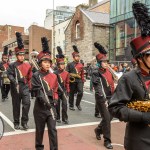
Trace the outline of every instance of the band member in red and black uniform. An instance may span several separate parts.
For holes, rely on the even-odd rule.
[[[36,150],[43,150],[45,149],[43,143],[43,138],[45,126],[47,124],[48,129],[49,141],[50,146],[50,150],[58,150],[57,134],[56,125],[56,110],[55,105],[57,105],[58,97],[58,91],[57,93],[58,87],[58,83],[57,76],[49,71],[52,64],[51,63],[51,53],[49,49],[48,42],[46,37],[41,37],[43,51],[40,52],[37,57],[38,59],[38,63],[40,68],[37,72],[33,74],[32,81],[32,89],[35,93],[36,98],[33,112],[34,116],[35,124],[36,128],[35,143]]]
[[[75,110],[74,105],[74,95],[77,91],[76,107],[81,111],[82,109],[80,105],[81,100],[83,95],[83,91],[84,75],[84,66],[79,62],[80,58],[79,52],[77,47],[74,44],[73,46],[74,52],[72,54],[74,60],[72,61],[74,62],[68,63],[68,64],[66,68],[66,69],[70,74],[70,87],[69,104],[69,109],[74,111]]]
[[[7,71],[9,64],[9,58],[8,51],[8,47],[4,47],[4,51],[2,55],[2,61],[0,62],[0,66],[1,80],[1,87],[2,101],[5,101],[6,97],[8,100],[8,94],[10,90],[10,80],[9,80],[7,75]]]
[[[61,122],[60,117],[60,105],[62,102],[62,122],[66,124],[68,124],[67,106],[67,97],[65,96],[69,96],[70,89],[69,84],[69,74],[66,70],[65,72],[65,67],[64,56],[62,52],[62,50],[58,45],[57,48],[58,54],[56,55],[57,69],[58,67],[57,71],[55,71],[56,76],[57,74],[59,85],[61,86],[62,90],[61,92],[59,88],[58,92],[59,96],[58,103],[56,107],[57,113],[57,122],[59,123]]]
[[[112,117],[111,117],[107,108],[107,103],[109,103],[110,98],[114,91],[114,80],[112,75],[108,68],[108,62],[107,53],[103,46],[96,42],[94,44],[97,49],[99,50],[99,54],[96,55],[96,58],[98,66],[99,67],[94,70],[93,69],[92,78],[93,86],[95,90],[95,94],[96,104],[98,108],[101,115],[102,120],[98,126],[99,127],[95,128],[95,132],[97,140],[101,140],[101,136],[99,135],[103,134],[104,142],[104,146],[108,149],[113,149],[112,145],[111,144],[111,130],[110,132],[111,127],[111,123]]]
[[[7,71],[8,77],[11,83],[11,92],[13,108],[13,112],[14,126],[15,129],[20,129],[20,112],[21,102],[22,104],[22,111],[21,124],[24,130],[27,130],[28,128],[28,127],[27,123],[29,119],[28,115],[30,107],[30,95],[29,91],[31,88],[31,83],[32,71],[31,66],[28,62],[24,62],[25,56],[25,52],[23,43],[21,35],[21,33],[17,32],[16,31],[16,36],[18,45],[19,46],[15,48],[15,52],[17,60],[16,62],[10,64],[8,69]]]
[[[138,64],[138,67],[127,73],[123,75],[120,79],[109,105],[109,109],[113,116],[117,118],[121,121],[127,122],[125,134],[124,143],[125,150],[149,150],[150,148],[150,114],[149,110],[145,109],[145,107],[149,108],[150,94],[150,29],[149,31],[150,21],[149,23],[150,17],[146,5],[139,2],[134,2],[132,8],[133,8],[133,12],[138,24],[141,29],[141,36],[138,37],[132,40],[130,43],[132,49],[132,53]],[[135,101],[141,101],[140,104],[134,105]],[[133,108],[129,107],[128,103],[129,103],[132,102]],[[143,109],[138,110],[132,109],[138,107]]]

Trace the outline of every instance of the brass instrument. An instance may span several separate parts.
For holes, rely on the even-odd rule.
[[[40,68],[36,61],[37,55],[40,54],[36,51],[32,51],[30,54],[30,58],[29,59],[32,65],[38,70],[40,69]]]
[[[122,72],[118,72],[114,71],[109,65],[107,66],[109,70],[113,76],[115,82],[118,82],[119,78],[124,74]]]
[[[2,73],[1,77],[3,78],[3,84],[10,84],[10,80],[9,80],[6,70],[5,71],[1,71]]]
[[[127,107],[141,112],[150,112],[150,100],[143,100],[145,101],[137,100],[139,101],[134,101],[127,104]]]
[[[71,83],[75,82],[75,78],[81,79],[80,78],[82,77],[78,74],[72,73],[70,73],[70,81]]]

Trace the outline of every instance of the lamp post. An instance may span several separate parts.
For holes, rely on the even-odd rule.
[[[55,17],[54,4],[54,0],[53,1],[53,58],[55,58]]]

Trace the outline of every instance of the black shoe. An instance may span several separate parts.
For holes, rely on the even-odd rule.
[[[59,119],[56,120],[57,123],[61,123],[61,120]]]
[[[2,102],[6,101],[5,100],[5,98],[2,98]]]
[[[67,120],[63,120],[61,121],[65,124],[69,124],[69,121]]]
[[[19,124],[15,124],[14,127],[14,129],[19,130],[20,128]]]
[[[97,118],[101,118],[100,114],[95,114],[96,119]]]
[[[70,110],[75,111],[75,108],[73,107],[69,107]]]
[[[80,105],[79,105],[75,107],[79,108],[77,109],[81,111],[82,111],[82,109]]]
[[[26,130],[30,127],[26,124],[23,124],[22,126],[24,131],[25,130]]]
[[[100,134],[97,133],[97,129],[95,128],[94,130],[96,137],[97,140],[101,140],[101,138]]]
[[[113,147],[110,142],[105,142],[104,145],[107,149],[113,149]]]

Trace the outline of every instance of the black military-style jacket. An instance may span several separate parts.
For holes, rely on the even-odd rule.
[[[142,119],[145,112],[142,112],[131,109],[127,107],[127,103],[132,102],[130,101],[149,99],[149,94],[145,86],[142,75],[139,68],[128,73],[126,73],[121,77],[114,93],[110,101],[109,108],[110,113],[121,121],[127,122],[125,136],[124,144],[126,149],[129,150],[149,150],[150,148],[150,127]]]
[[[70,73],[78,74],[82,77],[80,78],[75,78],[75,82],[84,82],[85,81],[84,78],[84,68],[83,64],[79,63],[80,62],[76,63],[75,61],[68,63],[66,67],[66,71]]]
[[[12,89],[15,89],[16,85],[19,84],[19,91],[27,93],[25,92],[29,92],[30,87],[31,89],[31,84],[32,70],[31,65],[27,62],[20,62],[16,61],[16,62],[11,63],[8,68],[7,73],[9,80],[10,80]],[[18,79],[18,84],[17,82]]]
[[[111,95],[111,89],[105,78],[103,77],[101,71],[100,73],[99,68],[97,68],[93,70],[92,76],[92,80],[93,86],[95,90],[95,94],[101,101],[105,101],[107,99],[105,98],[110,99]],[[105,91],[106,98],[104,97],[104,93]],[[102,87],[103,86],[104,91],[103,93]],[[102,82],[102,83],[101,85],[100,78]]]
[[[32,89],[35,94],[36,98],[34,109],[38,111],[46,111],[50,109],[50,105],[54,106],[54,101],[56,100],[57,102],[58,98],[58,83],[57,76],[55,74],[47,72],[37,71],[37,72],[33,74],[31,82],[32,84]],[[48,99],[46,99],[42,85],[43,84],[46,94],[48,97]],[[41,82],[42,80],[42,84]],[[50,113],[49,111],[48,113]],[[51,104],[48,104],[49,103]]]

